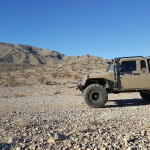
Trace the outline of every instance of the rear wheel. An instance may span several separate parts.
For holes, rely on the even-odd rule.
[[[83,96],[86,103],[91,107],[95,108],[99,108],[104,106],[108,99],[108,94],[105,88],[98,84],[92,84],[88,86],[84,91]]]
[[[150,102],[150,92],[146,91],[141,91],[140,94],[143,99],[149,102]]]

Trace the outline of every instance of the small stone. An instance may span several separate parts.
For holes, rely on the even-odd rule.
[[[35,150],[36,146],[37,145],[31,145],[29,146],[30,150]]]
[[[100,150],[106,150],[106,147],[102,146],[101,145]]]
[[[50,143],[54,143],[56,141],[52,138],[48,138],[47,142]]]
[[[17,111],[16,114],[19,115],[21,114],[21,111]]]
[[[66,139],[65,135],[59,133],[55,133],[55,134],[52,133],[50,134],[51,138],[52,138],[56,141],[66,140]]]
[[[16,150],[21,150],[21,148],[20,147],[16,147]]]
[[[11,136],[9,140],[8,139],[8,144],[14,143],[13,142],[13,138]]]
[[[104,130],[102,129],[97,130],[99,131],[99,134],[103,134],[104,132]]]

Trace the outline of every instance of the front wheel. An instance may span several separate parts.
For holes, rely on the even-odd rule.
[[[105,88],[98,84],[92,84],[90,85],[84,90],[83,97],[85,101],[87,104],[88,105],[91,107],[95,108],[99,108],[104,106],[108,99],[108,94]]]
[[[150,92],[146,91],[141,91],[140,94],[143,99],[149,102],[150,102]]]

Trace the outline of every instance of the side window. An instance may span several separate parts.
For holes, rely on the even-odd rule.
[[[146,65],[145,60],[141,60],[140,62],[141,70],[145,71],[146,69]]]
[[[123,72],[134,71],[136,71],[136,61],[124,61],[123,63],[122,61],[121,67]]]
[[[147,60],[148,64],[149,71],[150,73],[150,59]]]

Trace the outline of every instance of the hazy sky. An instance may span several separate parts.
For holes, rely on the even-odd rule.
[[[4,42],[18,44],[32,45],[37,47],[55,50],[61,53],[72,56],[75,55],[82,55],[89,54],[109,59],[114,57],[125,56],[141,55],[146,56],[150,55],[150,0],[0,0],[0,42]]]

